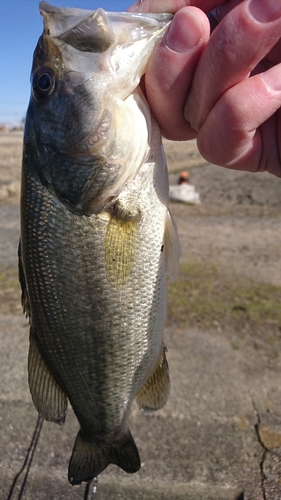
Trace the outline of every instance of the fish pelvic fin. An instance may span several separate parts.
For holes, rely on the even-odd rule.
[[[73,485],[79,485],[83,481],[87,482],[96,477],[111,463],[117,465],[128,473],[133,473],[139,471],[141,464],[137,447],[129,429],[128,429],[125,435],[119,440],[113,443],[106,443],[94,441],[89,441],[84,438],[81,429],[77,434],[69,464],[68,475],[69,482]]]
[[[34,405],[41,417],[48,421],[51,421],[61,425],[64,423],[67,410],[67,397],[57,382],[40,354],[31,329],[28,362],[28,381],[31,394]]]
[[[155,368],[151,375],[137,395],[135,399],[140,409],[147,411],[153,411],[162,408],[166,403],[168,399],[170,391],[170,385],[169,370],[168,363],[166,357],[166,346],[163,344],[162,350],[159,358]]]

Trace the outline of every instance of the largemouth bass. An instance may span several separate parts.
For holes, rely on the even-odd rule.
[[[69,399],[80,425],[69,464],[69,480],[72,485],[91,480],[112,463],[131,473],[139,470],[140,460],[138,451],[128,426],[128,416],[134,397],[141,409],[158,409],[166,403],[169,393],[169,374],[163,341],[166,301],[166,274],[176,277],[179,255],[179,245],[176,229],[168,209],[168,178],[159,129],[150,111],[139,85],[151,52],[164,33],[171,19],[170,15],[107,13],[101,9],[94,11],[56,7],[41,1],[40,8],[45,27],[35,50],[31,76],[32,91],[25,124],[21,200],[21,240],[19,250],[19,269],[24,309],[30,318],[30,346],[28,362],[29,385],[35,407],[44,419],[63,424]]]

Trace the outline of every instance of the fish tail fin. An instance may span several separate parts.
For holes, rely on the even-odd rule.
[[[76,438],[73,449],[69,464],[68,473],[68,480],[73,485],[79,485],[83,481],[87,482],[104,470],[108,464],[108,463],[100,446],[96,442],[88,441],[83,438],[81,431],[79,431]]]
[[[128,428],[126,433],[122,439],[112,446],[111,451],[112,455],[111,462],[118,466],[128,473],[132,473],[137,472],[140,468],[141,464],[139,455],[138,450],[132,435]]]
[[[68,480],[73,485],[79,485],[83,481],[87,482],[96,477],[111,463],[115,464],[122,468],[125,472],[132,473],[137,472],[141,466],[138,450],[131,433],[128,428],[127,433],[120,440],[110,444],[93,441],[88,441],[83,438],[81,431],[78,432],[73,449],[68,471]]]

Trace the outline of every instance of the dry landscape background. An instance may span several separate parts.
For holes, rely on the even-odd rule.
[[[280,359],[281,335],[281,272],[280,259],[281,237],[281,180],[269,175],[230,171],[206,163],[199,154],[194,141],[187,143],[164,142],[171,184],[176,183],[180,171],[189,170],[191,182],[200,194],[201,205],[170,204],[176,220],[182,245],[182,255],[179,277],[174,285],[169,282],[169,308],[165,333],[172,384],[170,399],[165,407],[152,417],[143,416],[134,405],[130,419],[130,425],[142,458],[142,468],[138,474],[128,476],[110,465],[100,478],[99,500],[119,499],[126,500],[265,500],[281,500],[281,422]],[[12,500],[35,498],[39,500],[82,499],[83,489],[72,489],[67,482],[67,464],[78,426],[73,414],[69,409],[66,425],[60,427],[45,421],[30,471],[27,460],[36,427],[37,416],[28,391],[27,374],[28,327],[21,310],[17,268],[17,249],[19,234],[19,204],[22,132],[1,132],[0,137],[0,335],[1,423],[0,478],[2,486],[1,498]]]
[[[271,356],[277,356],[281,343],[281,260],[280,256],[281,240],[280,224],[281,206],[281,180],[266,173],[255,174],[224,169],[207,163],[198,152],[195,141],[184,143],[164,141],[171,184],[176,183],[180,171],[189,170],[190,180],[200,194],[201,204],[195,206],[171,202],[171,209],[177,221],[183,252],[179,277],[175,285],[169,284],[169,307],[167,323],[180,329],[184,326],[207,328],[217,334],[227,331],[234,347],[238,349],[241,343],[250,342]],[[22,145],[22,132],[1,132],[0,137],[0,207],[10,207],[18,218]],[[0,312],[21,314],[16,263],[16,242],[9,243],[7,237],[6,259],[0,261],[1,299]]]

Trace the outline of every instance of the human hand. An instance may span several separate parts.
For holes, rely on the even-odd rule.
[[[229,0],[225,3],[220,0],[194,0],[191,8],[189,0],[145,0],[139,5],[134,5],[131,10],[159,12],[164,11],[176,13],[166,35],[152,55],[145,77],[145,88],[148,101],[165,137],[174,140],[186,140],[196,136],[200,152],[210,162],[236,169],[255,171],[267,171],[281,177],[281,2],[273,0]],[[207,11],[216,8],[213,12],[219,24],[209,38],[210,25],[208,19],[201,8]]]

